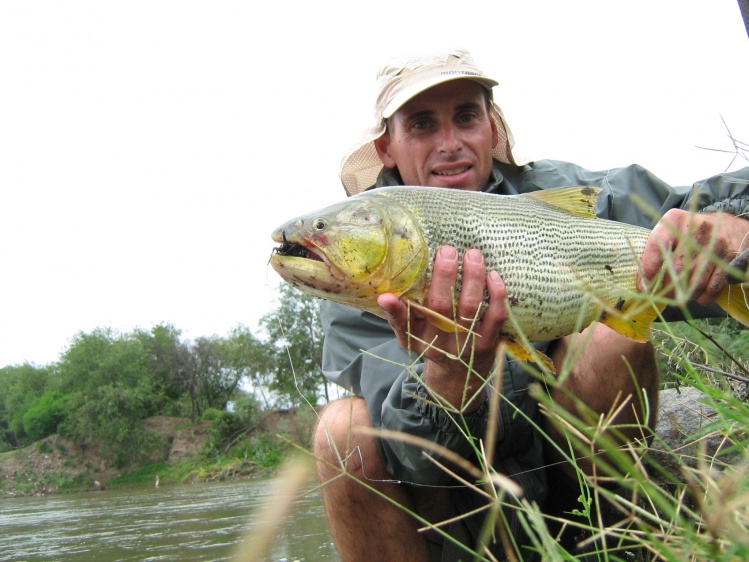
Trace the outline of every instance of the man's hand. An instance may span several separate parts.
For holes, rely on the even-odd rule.
[[[723,267],[717,261],[727,264],[748,245],[749,221],[726,213],[715,213],[697,214],[673,208],[667,212],[654,228],[646,244],[641,260],[642,268],[640,286],[643,291],[667,261],[677,274],[686,276],[681,284],[690,288],[690,297],[703,306],[713,303],[726,286]],[[667,270],[664,280],[664,284],[670,284],[671,278]],[[670,290],[666,296],[670,298],[674,297],[674,291]]]
[[[454,406],[467,412],[478,407],[478,401],[467,406],[462,398],[466,395],[470,398],[483,381],[476,373],[485,378],[489,373],[494,362],[500,331],[507,318],[505,303],[507,295],[503,281],[497,272],[486,273],[483,256],[479,250],[473,249],[464,253],[462,287],[458,295],[455,290],[459,265],[458,254],[454,247],[446,246],[437,251],[426,306],[472,331],[468,333],[443,332],[416,314],[409,315],[407,304],[392,294],[381,295],[378,300],[401,345],[417,354],[422,354],[426,361],[424,376],[425,383],[434,396],[438,395]],[[482,313],[485,288],[489,296],[489,303]],[[470,372],[463,362],[471,364]],[[470,390],[465,394],[466,386]]]

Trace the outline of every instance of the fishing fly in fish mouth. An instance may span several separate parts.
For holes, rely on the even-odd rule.
[[[450,319],[432,312],[426,305],[433,261],[438,248],[447,244],[463,251],[477,247],[485,257],[487,269],[499,272],[507,288],[509,306],[514,321],[506,323],[500,336],[520,358],[533,360],[533,353],[519,342],[526,339],[531,342],[553,340],[583,329],[596,320],[636,341],[648,340],[651,325],[660,312],[649,295],[638,289],[639,260],[651,230],[595,217],[594,208],[600,189],[587,187],[556,188],[523,195],[499,197],[479,192],[408,186],[381,188],[356,195],[340,203],[285,223],[271,235],[280,246],[274,249],[269,263],[285,281],[312,295],[353,306],[384,317],[376,298],[385,292],[397,295],[441,330],[464,330],[469,318]],[[731,315],[749,325],[744,285],[731,285],[716,301]]]
[[[283,256],[288,256],[297,257],[321,261],[324,260],[314,252],[298,243],[293,243],[288,241],[284,232],[280,233],[283,241],[282,245],[273,249],[273,253]]]

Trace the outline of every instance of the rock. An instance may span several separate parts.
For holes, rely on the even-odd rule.
[[[732,445],[726,438],[723,432],[714,432],[704,433],[705,426],[713,422],[719,414],[710,404],[710,398],[696,388],[683,386],[677,389],[667,389],[660,392],[658,418],[656,428],[656,436],[648,453],[653,461],[675,475],[681,474],[682,465],[693,467],[697,466],[701,448],[705,447],[703,460],[710,464],[717,458],[716,467],[735,461],[739,457],[739,453],[719,454],[722,450]]]

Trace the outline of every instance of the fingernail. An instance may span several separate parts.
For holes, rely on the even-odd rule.
[[[444,259],[457,259],[457,250],[450,246],[444,246],[440,248],[440,256]]]
[[[472,249],[465,252],[465,260],[475,264],[479,264],[483,263],[483,256],[480,251],[475,249]]]
[[[498,272],[493,270],[488,273],[487,277],[487,281],[492,284],[503,284],[501,277]]]

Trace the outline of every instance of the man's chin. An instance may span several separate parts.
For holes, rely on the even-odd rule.
[[[441,187],[454,189],[469,190],[476,191],[480,190],[483,186],[479,186],[475,178],[472,174],[461,174],[457,176],[444,176],[432,175],[431,178],[430,186],[437,187]]]

